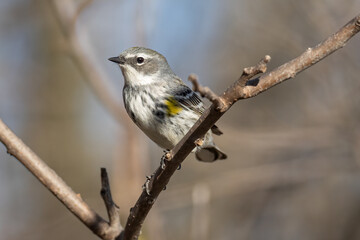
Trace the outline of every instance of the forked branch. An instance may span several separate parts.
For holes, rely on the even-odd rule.
[[[111,240],[118,236],[122,228],[119,220],[117,206],[112,201],[110,190],[109,181],[108,182],[106,171],[102,169],[102,190],[101,192],[107,208],[110,220],[110,224],[94,211],[81,199],[80,195],[76,194],[58,175],[27,146],[7,127],[0,118],[0,141],[6,146],[8,153],[15,157],[56,197],[81,221],[92,231],[102,239]]]

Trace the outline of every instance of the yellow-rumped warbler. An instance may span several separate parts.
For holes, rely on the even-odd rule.
[[[128,114],[137,126],[151,139],[162,148],[170,150],[179,142],[199,118],[204,110],[203,102],[196,93],[183,83],[181,79],[173,73],[164,56],[153,50],[141,47],[133,47],[124,51],[117,57],[108,58],[119,65],[125,80],[125,84],[123,90],[123,96],[124,104]],[[219,159],[225,159],[228,157],[216,147],[213,141],[211,131],[215,134],[220,135],[221,131],[215,126],[207,132],[202,145],[195,148],[195,155],[198,160],[206,162],[212,162]]]

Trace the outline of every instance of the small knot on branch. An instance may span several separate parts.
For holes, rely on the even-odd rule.
[[[259,65],[259,69],[260,73],[265,73],[267,69],[267,62],[268,64],[271,60],[271,57],[269,55],[265,55],[265,57],[260,61],[258,65]]]
[[[214,108],[219,110],[222,109],[224,104],[222,99],[209,88],[210,87],[205,87],[201,86],[198,80],[198,76],[194,74],[190,74],[188,78],[188,80],[192,83],[193,87],[193,91],[198,92],[204,99],[204,97],[211,101],[214,105],[216,107]]]
[[[265,73],[267,69],[267,63],[270,62],[271,58],[269,55],[265,55],[263,59],[262,59],[254,66],[244,68],[242,74],[236,82],[225,91],[221,98],[222,99],[224,103],[223,107],[221,111],[226,112],[237,100],[246,98],[247,93],[246,92],[246,87],[251,86],[255,86],[258,84],[258,80],[255,79],[251,80],[256,75],[261,73]]]
[[[257,65],[245,68],[244,69],[242,74],[238,81],[238,82],[241,87],[245,87],[246,86],[248,81],[252,78],[258,74],[263,73],[265,73],[267,69],[267,63],[269,63],[271,59],[272,58],[268,55],[266,55],[262,60],[261,59]]]
[[[355,21],[355,25],[359,30],[360,26],[360,16],[358,16],[356,22]]]
[[[270,62],[271,58],[269,55],[266,55],[257,65],[245,68],[244,69],[242,75],[251,76],[250,78],[251,78],[260,73],[262,73],[266,72],[267,68],[267,63]]]
[[[143,191],[144,189],[148,196],[151,196],[151,193],[153,186],[155,173],[154,173],[150,176],[146,176],[146,180],[143,186],[142,185]]]
[[[271,59],[272,58],[268,55],[265,55],[264,59],[262,60],[266,63],[269,63]]]

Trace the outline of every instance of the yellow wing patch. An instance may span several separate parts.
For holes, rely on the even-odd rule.
[[[165,100],[165,104],[167,108],[167,115],[169,116],[173,116],[177,114],[183,110],[183,109],[177,101],[173,98],[169,98]]]

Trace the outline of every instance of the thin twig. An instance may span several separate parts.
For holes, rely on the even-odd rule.
[[[204,87],[199,83],[198,78],[195,74],[190,74],[188,79],[193,85],[193,90],[199,93],[203,97],[207,98],[209,100],[213,103],[215,108],[225,112],[228,108],[228,107],[223,98],[217,95],[208,87]],[[267,64],[271,59],[270,55],[266,55],[257,65],[250,67],[244,68],[241,76],[233,85],[229,87],[230,89],[234,88],[238,86],[244,88],[249,83],[250,79],[259,74],[266,72],[267,68]],[[234,99],[235,102],[239,99]]]
[[[144,190],[141,195],[132,209],[127,221],[124,231],[124,240],[137,240],[143,223],[154,202],[168,182],[178,167],[195,146],[195,141],[206,133],[227,110],[238,100],[253,97],[290,78],[309,67],[313,65],[333,52],[344,46],[346,42],[360,30],[360,15],[353,19],[338,31],[323,42],[319,44],[313,49],[308,50],[300,56],[265,75],[258,79],[237,81],[234,85],[227,89],[221,97],[224,104],[222,108],[216,107],[214,103],[205,111],[199,119],[179,143],[172,150],[172,159],[166,165],[164,169],[160,167],[156,170],[153,176],[153,182],[150,196]],[[251,73],[255,74],[257,72],[250,69],[246,70],[245,74],[251,75]],[[266,56],[263,60],[264,65],[270,59]]]
[[[110,185],[107,172],[105,168],[101,168],[101,179],[102,187],[100,193],[104,201],[107,211],[109,219],[109,226],[106,230],[106,236],[107,236],[109,240],[112,240],[119,236],[121,232],[123,229],[120,222],[120,209],[114,202],[112,198],[110,187]]]
[[[269,63],[271,59],[272,58],[268,55],[267,55],[255,66],[244,68],[243,72],[241,76],[237,82],[234,83],[237,84],[243,87],[245,87],[250,79],[261,73],[265,73],[267,69],[267,63]]]
[[[190,74],[188,78],[188,79],[193,85],[193,90],[199,93],[201,96],[206,98],[215,104],[219,104],[217,102],[219,98],[219,96],[212,91],[209,87],[205,87],[201,86],[198,80],[198,76],[194,74]]]

